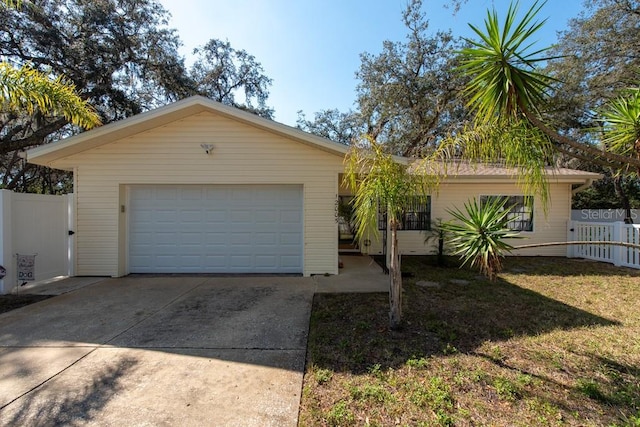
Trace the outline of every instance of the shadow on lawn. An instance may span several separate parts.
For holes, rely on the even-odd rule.
[[[618,322],[598,316],[521,287],[499,278],[494,284],[481,280],[471,280],[465,285],[445,284],[438,288],[427,289],[405,282],[404,328],[399,331],[388,330],[388,297],[386,293],[352,295],[348,294],[315,294],[308,348],[310,362],[318,367],[361,374],[377,364],[383,369],[400,367],[409,359],[460,352],[468,353],[473,352],[486,341],[502,341],[513,337],[528,335],[532,336],[556,330],[567,330],[584,327],[618,325]]]

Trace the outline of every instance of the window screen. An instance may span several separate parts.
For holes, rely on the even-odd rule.
[[[407,200],[406,206],[401,218],[401,222],[399,228],[401,230],[431,230],[431,199],[430,195],[425,197],[412,197]],[[379,230],[385,230],[387,225],[387,214],[383,207],[379,206],[378,217],[378,226]]]
[[[506,199],[505,208],[509,209],[510,212],[508,216],[509,220],[508,224],[508,228],[513,231],[522,231],[533,232],[533,202],[532,198],[520,195],[511,195],[507,196],[503,195],[482,195],[480,198],[481,205],[493,200],[498,199],[501,201]]]

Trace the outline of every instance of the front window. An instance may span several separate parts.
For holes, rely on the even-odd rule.
[[[481,195],[480,198],[481,205],[497,199],[501,201],[506,200],[505,207],[510,212],[508,216],[509,220],[507,227],[513,231],[520,231],[533,232],[533,198],[520,195],[508,195]]]
[[[398,228],[400,230],[431,230],[431,196],[421,197],[414,196],[408,199]],[[387,214],[383,207],[379,205],[378,218],[378,230],[385,230],[387,226]]]

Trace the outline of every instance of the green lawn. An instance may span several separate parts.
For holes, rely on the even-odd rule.
[[[509,258],[497,282],[487,282],[473,270],[435,267],[427,257],[403,258],[403,270],[414,277],[404,279],[404,317],[407,325],[399,332],[387,328],[388,299],[386,294],[316,295],[313,306],[300,418],[300,426],[340,426],[521,425],[640,426],[640,271],[614,267],[606,264],[560,258]],[[415,285],[419,281],[437,282],[442,286],[425,288]],[[450,279],[464,279],[468,284],[451,284]]]

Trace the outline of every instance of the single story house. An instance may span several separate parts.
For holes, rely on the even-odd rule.
[[[195,96],[57,142],[28,150],[27,161],[73,172],[75,199],[75,271],[77,275],[121,276],[133,273],[258,273],[338,274],[338,256],[340,237],[346,237],[340,216],[340,205],[351,195],[341,183],[347,147],[302,131],[199,96]],[[446,208],[463,205],[468,198],[490,196],[512,196],[515,202],[520,202],[523,195],[510,171],[497,167],[465,167],[445,180],[426,206],[416,206],[413,212],[408,212],[400,236],[400,251],[405,254],[425,254],[433,252],[424,242],[426,229],[437,218],[447,219]],[[526,223],[516,224],[529,239],[527,243],[563,240],[567,236],[566,223],[570,219],[572,186],[588,184],[600,175],[567,169],[549,171],[551,204],[546,216],[536,200],[532,210],[523,209]],[[370,253],[382,253],[382,242],[366,241],[349,249]],[[565,248],[553,247],[527,251],[526,255],[565,255]]]

